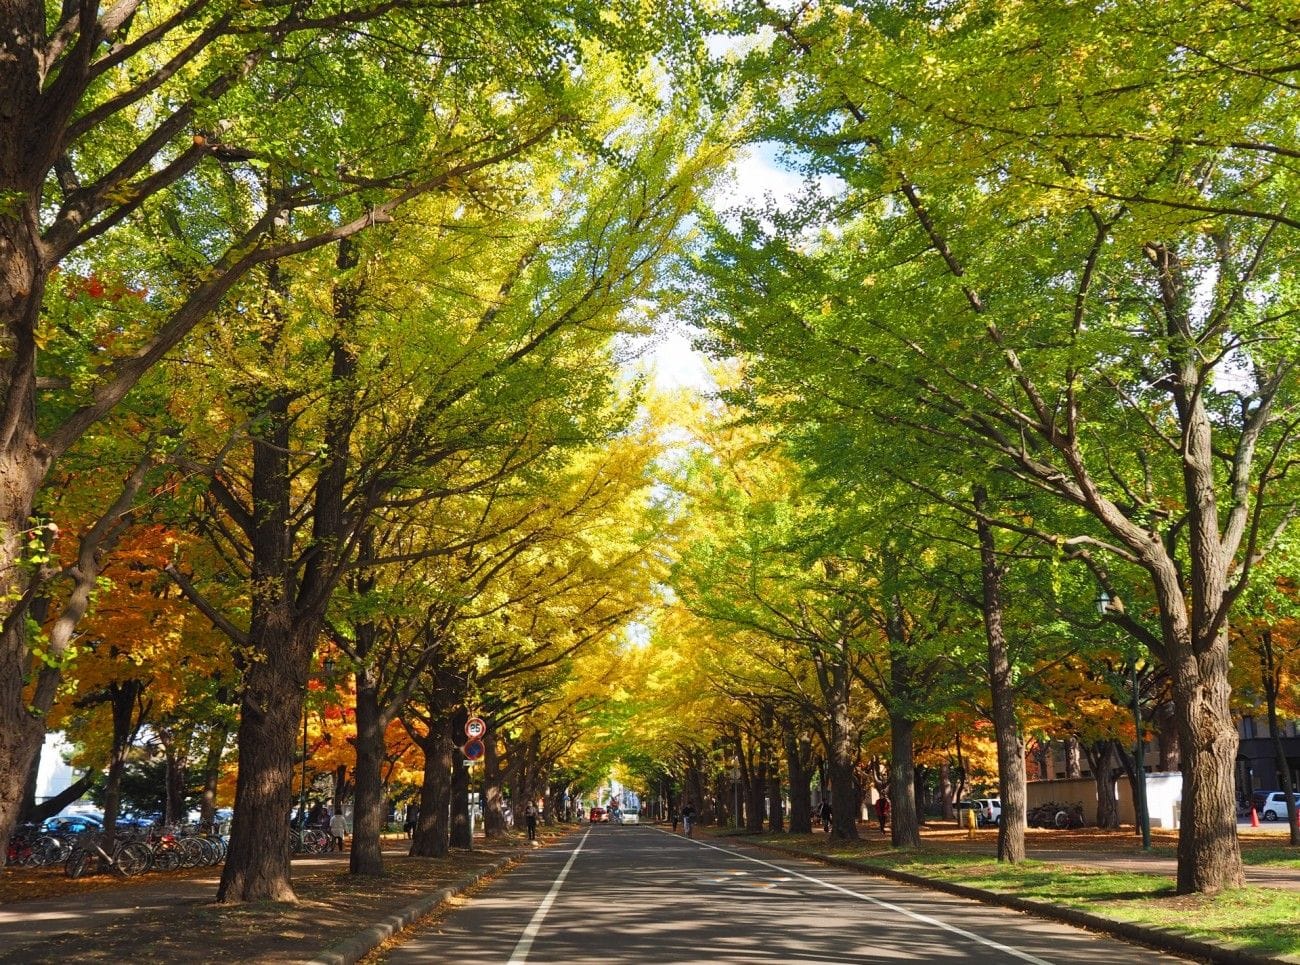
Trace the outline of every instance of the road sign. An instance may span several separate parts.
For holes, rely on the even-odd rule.
[[[469,740],[462,748],[465,758],[475,762],[480,759],[485,755],[486,747],[482,740],[476,737]]]
[[[468,720],[465,725],[465,733],[468,738],[473,739],[481,738],[487,734],[487,724],[482,718],[474,717]]]

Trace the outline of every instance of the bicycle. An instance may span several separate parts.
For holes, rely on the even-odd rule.
[[[112,854],[105,850],[97,834],[87,833],[80,838],[65,861],[64,871],[67,877],[77,879],[92,871],[91,862],[97,859],[97,870],[108,868],[124,877],[132,877],[143,873],[149,869],[152,859],[151,851],[147,846],[138,842],[115,841]]]

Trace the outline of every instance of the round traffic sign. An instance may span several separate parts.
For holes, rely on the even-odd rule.
[[[465,724],[465,733],[468,738],[474,739],[483,737],[487,732],[487,726],[485,721],[479,717],[472,717]]]
[[[472,761],[476,761],[480,759],[484,756],[486,749],[484,742],[478,738],[471,738],[462,748],[465,758]]]

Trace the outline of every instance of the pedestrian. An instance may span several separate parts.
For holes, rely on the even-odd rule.
[[[341,809],[331,817],[329,824],[329,828],[332,839],[332,845],[331,850],[344,851],[345,837],[347,833],[347,821]]]
[[[681,815],[684,835],[691,838],[694,824],[695,810],[694,805],[689,802],[681,808]]]
[[[328,820],[323,803],[317,799],[312,805],[307,815],[306,822],[306,826],[316,828],[328,826]]]
[[[407,837],[412,838],[414,829],[418,826],[419,814],[420,809],[418,803],[409,803],[406,808],[404,824],[404,829]]]
[[[676,810],[670,807],[670,815],[672,826],[672,830],[675,834],[678,828],[679,820],[679,816]]]
[[[828,800],[823,799],[819,808],[819,816],[824,831],[829,833],[831,829],[832,819],[832,807]]]
[[[882,795],[877,802],[877,818],[883,835],[891,813],[891,805],[888,796]]]
[[[527,806],[525,812],[527,832],[527,837],[530,842],[536,840],[537,820],[537,808],[530,802]]]

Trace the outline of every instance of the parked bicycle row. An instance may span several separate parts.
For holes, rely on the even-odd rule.
[[[62,867],[67,875],[75,878],[99,869],[110,870],[126,876],[133,876],[151,870],[167,871],[220,864],[225,859],[226,843],[224,836],[194,827],[158,827],[118,830],[110,846],[101,830],[89,829],[78,832],[50,832],[36,825],[27,825],[19,828],[8,841],[7,860],[10,865],[36,867]]]

